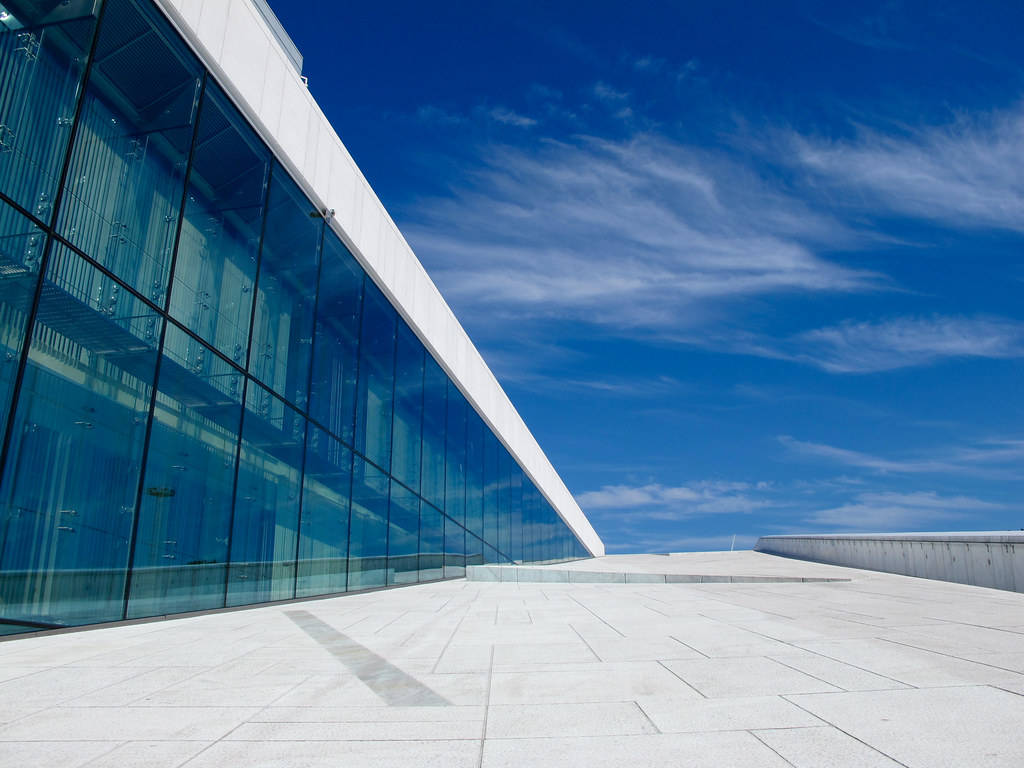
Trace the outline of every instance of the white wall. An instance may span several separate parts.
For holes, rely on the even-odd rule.
[[[319,108],[256,8],[247,0],[155,0],[310,197],[319,207],[336,211],[331,226],[426,345],[568,525],[593,555],[604,555],[603,544],[461,326]]]

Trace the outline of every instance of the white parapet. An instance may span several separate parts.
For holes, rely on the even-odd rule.
[[[1024,533],[1017,531],[987,532],[894,533],[886,534],[818,534],[771,536],[761,537],[755,547],[755,551],[844,566],[1020,592],[1024,592]]]
[[[323,210],[334,210],[330,225],[389,299],[572,531],[594,556],[604,555],[604,545],[462,327],[316,103],[274,31],[251,0],[155,0],[314,203]]]

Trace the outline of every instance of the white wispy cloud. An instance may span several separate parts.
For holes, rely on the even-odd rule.
[[[885,532],[904,531],[914,527],[940,525],[944,527],[948,521],[966,519],[977,513],[1000,509],[1001,505],[966,496],[942,496],[935,492],[899,493],[892,492],[860,494],[852,503],[818,511],[805,518],[805,522],[845,530]]]
[[[581,137],[571,141],[546,141],[528,148],[492,147],[483,154],[480,165],[448,198],[422,201],[403,229],[446,295],[465,313],[477,311],[489,318],[502,311],[520,317],[569,317],[618,328],[675,329],[707,320],[724,301],[765,294],[871,291],[885,284],[879,275],[846,267],[814,254],[814,244],[849,242],[854,235],[830,216],[812,211],[805,203],[769,184],[738,163],[652,134],[619,141]]]
[[[973,444],[941,449],[930,455],[893,459],[825,444],[798,440],[790,436],[779,436],[779,442],[794,453],[846,466],[870,470],[881,473],[906,474],[991,474],[999,470],[1008,470],[1019,474],[1016,470],[1024,460],[1024,440],[1010,439],[993,439]]]
[[[581,507],[588,512],[610,510],[628,514],[631,519],[641,518],[652,520],[679,520],[712,515],[749,513],[772,505],[771,500],[757,496],[758,487],[747,483],[715,481],[706,481],[687,485],[669,486],[655,483],[642,485],[608,485],[596,490],[578,494],[576,498]]]
[[[1006,359],[1024,356],[1024,324],[1007,319],[987,317],[932,316],[928,317],[899,317],[877,322],[848,321],[837,325],[806,331],[784,340],[739,338],[739,351],[811,364],[833,373],[867,373],[928,365],[949,358],[981,358]]]
[[[826,184],[837,200],[873,213],[906,215],[954,227],[991,227],[1024,232],[1024,116],[1024,103],[1011,109],[959,116],[947,124],[905,129],[898,133],[888,133],[863,128],[853,140],[831,141],[794,135],[790,137],[794,160],[816,177],[817,184]]]
[[[539,124],[536,119],[523,115],[505,107],[494,107],[487,111],[488,116],[493,120],[500,123],[517,127],[531,127]]]

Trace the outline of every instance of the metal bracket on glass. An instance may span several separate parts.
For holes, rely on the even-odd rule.
[[[14,52],[21,52],[28,61],[35,61],[38,57],[40,45],[40,40],[36,37],[35,33],[29,32],[22,32],[17,35],[17,45]]]

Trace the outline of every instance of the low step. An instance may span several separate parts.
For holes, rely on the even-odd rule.
[[[849,578],[806,577],[736,575],[614,572],[608,571],[587,571],[572,569],[507,565],[472,565],[466,567],[466,577],[468,581],[489,582],[587,583],[799,583],[822,582],[850,582]]]

